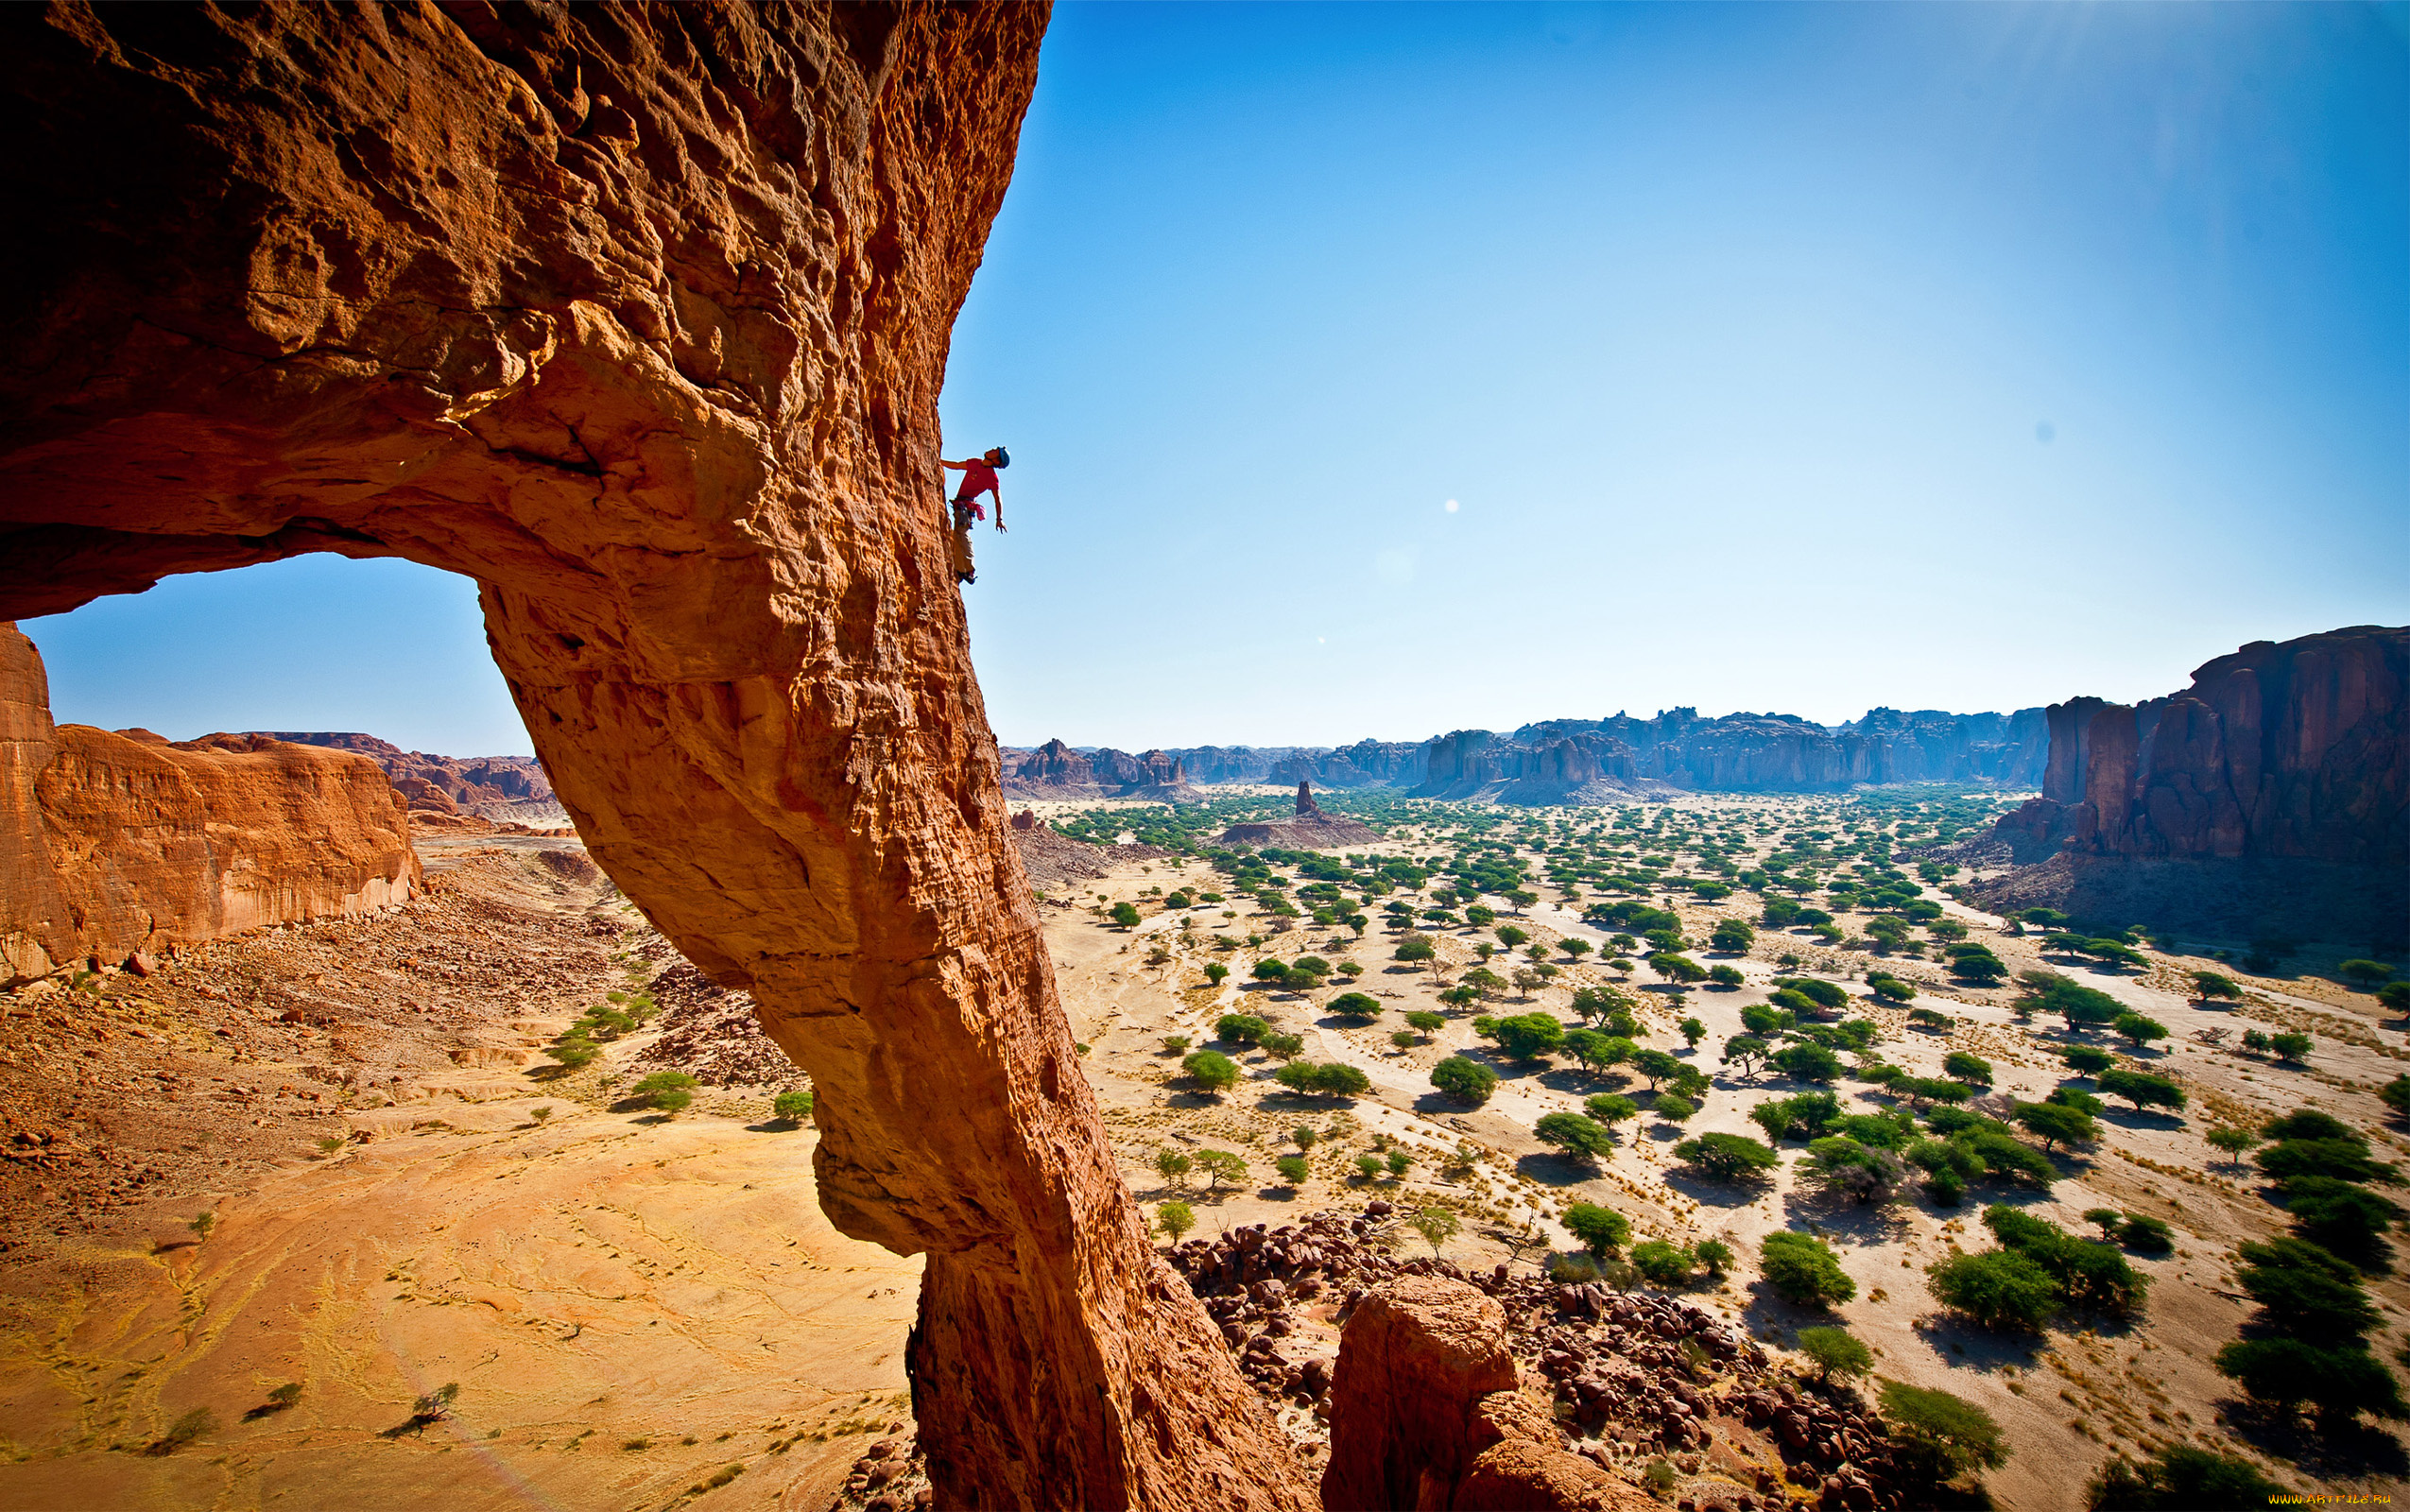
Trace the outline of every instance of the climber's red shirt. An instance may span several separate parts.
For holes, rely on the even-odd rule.
[[[979,459],[971,459],[963,465],[963,479],[955,496],[958,501],[972,499],[996,490],[998,482],[997,474],[993,467]]]

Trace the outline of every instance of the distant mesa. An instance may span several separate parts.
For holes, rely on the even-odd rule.
[[[1511,731],[1457,730],[1420,742],[1362,741],[1343,747],[1203,747],[1147,753],[1176,761],[1188,783],[1315,785],[1327,789],[1386,788],[1421,798],[1530,805],[1596,805],[1667,799],[1690,792],[1824,793],[1888,783],[1939,782],[2028,789],[2040,783],[2049,747],[2043,710],[1965,714],[1876,708],[1858,720],[1829,728],[1794,715],[1741,713],[1703,719],[1694,708],[1677,708],[1648,718],[1563,719],[1530,724]]]
[[[377,762],[417,815],[457,815],[538,827],[568,826],[571,822],[541,764],[533,758],[509,756],[458,758],[402,749],[390,742],[361,732],[253,732],[277,741],[356,752]]]
[[[1963,860],[2015,868],[1971,885],[1971,896],[1999,910],[2049,905],[2084,917],[2119,918],[2251,938],[2401,943],[2410,916],[2410,627],[2352,627],[2280,643],[2258,642],[2200,666],[2187,690],[2130,706],[2085,696],[2050,706],[2041,794],[1953,852]]]
[[[1205,796],[1192,785],[1179,757],[1155,748],[1135,756],[1105,747],[1087,756],[1056,738],[1032,752],[1001,747],[1004,792],[1010,798],[1050,799],[1135,799],[1176,803],[1203,801]]]
[[[1376,843],[1385,838],[1380,833],[1355,820],[1326,815],[1313,797],[1308,782],[1299,782],[1293,818],[1287,821],[1245,823],[1230,827],[1219,836],[1217,844],[1311,850]]]
[[[373,761],[345,750],[310,748],[254,734],[218,734],[178,744],[143,729],[116,732],[52,722],[45,672],[34,644],[11,626],[0,624],[0,987],[90,964],[146,969],[152,957],[179,947],[275,924],[359,913],[408,901],[422,882],[405,802]]]

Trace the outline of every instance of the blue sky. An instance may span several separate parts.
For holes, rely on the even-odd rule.
[[[950,456],[1006,441],[1009,535],[981,534],[973,647],[997,733],[1011,744],[1329,743],[1686,704],[1851,718],[1873,703],[1967,710],[2172,691],[2197,663],[2245,642],[2410,615],[2410,31],[2402,10],[2352,6],[1070,6],[1058,7],[1013,185],[955,339],[943,407]],[[526,748],[482,650],[469,588],[394,564],[302,563],[170,585],[27,627],[50,657],[61,717],[163,729],[356,727],[456,754]]]

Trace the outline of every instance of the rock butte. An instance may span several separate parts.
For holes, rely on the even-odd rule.
[[[1325,814],[1312,796],[1309,783],[1300,780],[1298,785],[1293,817],[1286,821],[1244,823],[1227,828],[1218,838],[1219,844],[1300,849],[1329,848],[1377,843],[1385,837],[1378,832],[1351,818],[1334,818]]]
[[[374,764],[362,757],[233,734],[172,744],[146,731],[115,732],[51,722],[43,666],[33,644],[12,626],[0,624],[0,986],[15,985],[90,959],[112,966],[183,944],[326,915],[351,915],[408,901],[422,881],[403,800]]]
[[[2245,935],[2398,941],[2410,902],[2410,627],[2352,627],[2278,643],[2258,642],[2200,666],[2186,691],[2130,706],[2085,696],[2048,708],[2049,747],[2041,796],[1997,821],[1990,839],[2012,859],[2037,865],[1975,888],[1988,906],[2012,909],[2042,902],[2103,917],[2138,914]]]
[[[752,991],[769,1033],[816,1080],[820,1200],[840,1230],[928,1259],[909,1368],[938,1495],[946,1504],[1306,1507],[1315,1492],[1186,1289],[1151,1250],[1080,1074],[1015,854],[939,519],[937,404],[950,330],[1005,189],[1047,17],[1044,7],[202,8],[61,5],[0,11],[0,67],[14,132],[8,201],[43,234],[9,239],[0,394],[0,619],[53,613],[177,573],[237,567],[313,551],[409,558],[475,577],[494,652],[563,805],[607,872],[714,980]]]
[[[357,752],[378,764],[415,813],[463,814],[477,817],[540,826],[559,825],[565,818],[553,798],[550,782],[539,763],[525,757],[483,757],[460,759],[415,751],[405,752],[389,742],[360,732],[255,731],[274,740]]]

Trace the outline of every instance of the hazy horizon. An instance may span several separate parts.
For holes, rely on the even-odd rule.
[[[2175,692],[2200,663],[2249,643],[2410,616],[2410,49],[2401,10],[2349,7],[1071,5],[1058,7],[1011,187],[955,335],[942,406],[946,456],[1006,442],[1008,535],[979,535],[980,581],[964,591],[989,716],[1006,744],[1334,746],[1628,710],[1775,711],[1834,725],[1874,707],[2006,712],[2088,695],[2127,702]],[[456,756],[529,749],[485,645],[472,584],[414,566],[315,559],[169,583],[26,626],[49,659],[60,718],[186,736],[218,729],[351,729]]]

